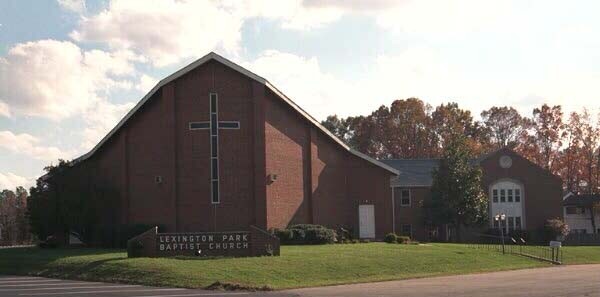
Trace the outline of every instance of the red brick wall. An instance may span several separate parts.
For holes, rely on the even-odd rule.
[[[87,162],[92,165],[91,175],[96,184],[109,187],[113,187],[119,195],[119,208],[116,212],[116,216],[121,223],[127,223],[129,219],[128,215],[129,203],[127,196],[127,178],[126,169],[127,165],[126,161],[126,132],[121,132],[114,136],[111,140],[106,143],[101,151],[91,160]]]
[[[254,143],[252,139],[254,132],[254,107],[252,81],[235,71],[216,62],[209,62],[163,87],[161,91],[157,92],[95,156],[97,167],[97,179],[112,183],[121,190],[123,214],[120,223],[148,223],[165,225],[166,229],[160,232],[183,231],[219,231],[246,229],[248,225],[254,224]],[[219,142],[221,189],[221,204],[211,205],[209,161],[210,151],[208,130],[190,131],[188,127],[190,121],[209,121],[209,92],[217,92],[219,96],[219,120],[240,120],[241,130],[219,130]],[[161,176],[164,181],[158,185],[155,181],[155,176]]]
[[[383,238],[385,234],[392,232],[393,228],[392,214],[393,210],[392,203],[392,192],[390,186],[390,179],[391,173],[353,155],[348,155],[347,178],[347,193],[349,200],[339,205],[340,208],[345,206],[347,215],[349,220],[352,224],[354,230],[358,233],[359,227],[358,206],[361,204],[373,204],[375,209],[376,238]]]
[[[423,203],[431,199],[431,187],[409,187],[407,188],[397,188],[400,189],[410,189],[411,202],[410,206],[402,206],[401,203],[400,192],[398,189],[395,197],[394,206],[396,211],[395,215],[396,229],[396,233],[400,236],[402,229],[402,225],[409,224],[412,226],[412,238],[421,241],[429,240],[428,231],[424,224],[424,219],[422,209]]]
[[[377,237],[391,231],[391,190],[389,186],[389,172],[351,154],[303,118],[280,98],[263,85],[215,61],[210,61],[165,86],[150,99],[94,156],[97,181],[105,180],[119,188],[122,196],[120,223],[160,224],[166,227],[162,232],[188,232],[246,230],[251,223],[261,228],[282,227],[296,223],[314,223],[327,225],[331,227],[350,226],[358,233],[358,204],[363,203],[375,204]],[[209,121],[209,92],[217,92],[219,96],[219,120],[240,121],[241,130],[219,130],[220,187],[221,203],[213,206],[210,195],[210,142],[208,130],[188,130],[189,121]],[[266,178],[267,174],[278,174],[278,180],[268,185]],[[162,183],[155,183],[155,176],[162,176]]]
[[[546,220],[551,218],[562,217],[562,183],[560,179],[522,157],[511,150],[503,149],[489,156],[480,163],[483,173],[483,191],[489,196],[489,187],[498,180],[507,179],[513,180],[523,184],[524,188],[524,218],[527,230],[534,231],[544,226]],[[417,188],[410,188],[412,204],[410,207],[400,207],[400,198],[396,197],[395,209],[396,233],[400,234],[402,224],[412,224],[414,238],[423,241],[429,240],[428,230],[423,223],[423,214],[421,206],[424,201],[431,199],[431,187],[419,187]],[[513,161],[512,168],[504,169],[499,166],[499,159],[503,154],[511,157]],[[444,239],[444,229],[439,227],[439,239]]]
[[[302,223],[312,223],[325,225],[334,228],[343,226],[352,229],[358,234],[358,205],[363,204],[375,204],[376,234],[380,239],[386,233],[391,231],[392,218],[391,193],[389,182],[390,173],[350,153],[322,132],[310,124],[288,105],[269,91],[265,107],[266,175],[277,174],[278,180],[267,185],[268,227],[283,228],[291,224]]]
[[[353,204],[347,194],[347,153],[341,152],[341,148],[316,129],[311,128],[311,171],[312,191],[311,195],[312,209],[312,216],[315,224],[320,224],[332,227],[339,225],[347,225],[352,223],[351,213],[349,204]]]
[[[481,162],[481,166],[484,173],[483,180],[483,190],[489,195],[489,187],[498,180],[505,179],[515,180],[523,184],[524,188],[524,209],[526,229],[531,230],[535,230],[544,226],[546,220],[552,218],[562,218],[562,182],[559,177],[555,176],[512,151],[505,149],[497,152]],[[499,160],[502,155],[507,155],[511,157],[513,161],[512,167],[504,169],[499,166]]]
[[[303,119],[285,103],[272,92],[268,92],[265,108],[265,137],[266,159],[266,176],[276,174],[278,179],[271,183],[267,181],[266,191],[267,195],[268,228],[284,228],[290,224],[311,222],[310,213],[310,195],[305,186],[309,181],[307,176],[309,163],[308,156],[310,131],[307,122]]]

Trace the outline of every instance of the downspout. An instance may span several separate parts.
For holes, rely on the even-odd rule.
[[[396,233],[396,227],[395,210],[394,192],[394,187],[390,185],[391,191],[392,212],[392,231],[395,235]]]

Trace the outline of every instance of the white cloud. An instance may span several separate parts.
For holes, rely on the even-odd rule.
[[[92,16],[82,16],[78,26],[70,35],[77,42],[98,42],[106,44],[114,50],[131,50],[146,57],[154,66],[165,66],[191,58],[197,58],[213,50],[222,51],[229,55],[238,55],[241,48],[241,30],[245,21],[254,18],[260,18],[278,20],[284,28],[302,30],[317,28],[341,18],[347,11],[334,6],[304,5],[302,0],[276,1],[260,0],[243,2],[230,0],[219,1],[203,0],[194,1],[184,0],[112,0],[106,9]]]
[[[53,146],[45,146],[40,144],[41,140],[27,133],[15,134],[10,131],[0,131],[0,147],[17,154],[22,154],[35,159],[50,161],[55,161],[58,159],[68,159],[72,157],[74,152],[72,151],[65,151]]]
[[[27,188],[33,185],[33,179],[28,178],[17,175],[10,172],[4,173],[0,172],[0,191],[5,189],[12,190],[14,191],[18,186],[22,186],[26,188]]]
[[[323,120],[327,115],[336,114],[343,116],[366,114],[370,113],[381,105],[389,105],[393,100],[413,97],[417,97],[434,106],[447,102],[458,102],[462,108],[469,109],[476,116],[483,110],[496,105],[513,105],[523,113],[529,115],[532,109],[544,103],[553,104],[560,104],[568,111],[578,110],[588,106],[594,114],[600,107],[600,92],[595,86],[600,85],[600,75],[589,72],[578,72],[574,69],[567,71],[565,67],[549,71],[543,76],[523,82],[520,77],[499,79],[484,75],[474,77],[459,65],[452,64],[445,60],[439,51],[426,47],[414,47],[393,55],[381,55],[365,69],[363,78],[355,80],[343,80],[330,74],[321,68],[317,57],[305,57],[271,50],[263,52],[257,59],[241,64],[267,79],[318,120]]]
[[[9,117],[11,116],[11,114],[9,110],[8,104],[4,103],[5,102],[0,101],[0,116]]]
[[[263,52],[257,59],[243,64],[243,66],[266,78],[309,113],[321,121],[328,115],[335,114],[343,116],[367,114],[384,104],[388,105],[395,99],[418,97],[433,104],[438,104],[454,98],[448,95],[466,96],[455,99],[465,103],[473,88],[466,88],[470,84],[462,75],[460,70],[444,63],[433,50],[419,47],[409,49],[397,55],[381,55],[367,68],[363,79],[353,81],[340,79],[322,69],[316,57],[308,58],[272,50]],[[478,99],[469,100],[469,104],[478,104]]]
[[[335,110],[339,110],[340,106],[347,108],[352,108],[343,102],[356,96],[350,93],[355,90],[352,86],[336,78],[332,75],[323,72],[316,57],[306,58],[292,54],[271,50],[263,52],[256,60],[247,63],[243,63],[243,66],[266,78],[278,88],[313,116],[319,119],[322,119]],[[286,65],[286,67],[281,67],[281,65]]]
[[[137,89],[145,93],[149,92],[158,82],[159,80],[146,74],[142,74],[140,78],[139,82],[136,86],[136,90]]]
[[[240,1],[225,1],[231,9],[235,11],[245,19],[256,17],[279,20],[283,28],[298,30],[307,30],[321,27],[327,24],[335,21],[341,18],[344,14],[344,10],[334,6],[305,5],[305,1],[301,0],[276,1],[262,0],[249,1],[243,2],[240,6]]]
[[[407,0],[402,1],[400,0],[372,0],[368,1],[360,0],[303,0],[302,3],[303,6],[311,8],[335,8],[348,10],[353,11],[376,11],[393,8],[403,3],[408,2]]]
[[[84,13],[86,10],[85,0],[57,0],[58,3],[60,7],[68,11],[74,12],[77,13]]]
[[[453,35],[466,33],[479,30],[498,21],[508,21],[503,17],[507,16],[511,8],[511,1],[491,1],[469,0],[444,1],[432,0],[407,1],[397,2],[399,5],[380,10],[373,15],[380,26],[398,31],[418,34],[441,35]]]
[[[83,138],[81,148],[85,150],[88,150],[95,146],[123,117],[126,113],[132,109],[134,105],[133,103],[115,104],[102,100],[97,102],[87,111],[84,119],[87,125],[83,131]]]
[[[114,49],[130,49],[147,57],[155,65],[162,66],[176,62],[189,57],[199,57],[215,49],[221,49],[231,54],[238,50],[241,35],[242,17],[209,0],[191,1],[181,1],[175,0],[157,1],[137,0],[131,1],[115,0],[110,2],[108,8],[91,17],[82,17],[79,28],[71,33],[71,37],[77,41],[86,42],[104,42]]]
[[[129,51],[117,51],[111,53],[99,50],[83,51],[76,45],[67,41],[41,40],[18,44],[11,48],[6,57],[0,59],[0,101],[13,114],[19,114],[42,117],[57,120],[62,119],[83,111],[88,107],[98,101],[100,96],[116,89],[131,88],[131,83],[122,77],[132,75],[136,72],[131,62],[140,60]]]

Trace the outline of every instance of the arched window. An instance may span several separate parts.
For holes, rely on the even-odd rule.
[[[524,188],[522,184],[517,181],[511,180],[500,180],[490,185],[490,226],[494,228],[504,228],[504,231],[509,232],[515,230],[525,229],[524,212]],[[506,219],[502,222],[494,220],[494,216],[498,214],[506,214]]]

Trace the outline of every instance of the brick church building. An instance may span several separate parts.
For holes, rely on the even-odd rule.
[[[439,160],[394,160],[378,161],[350,148],[265,79],[214,53],[210,53],[159,82],[90,152],[73,161],[74,166],[84,170],[85,179],[94,185],[108,185],[118,198],[116,207],[111,208],[110,219],[114,225],[152,224],[161,226],[165,232],[242,231],[253,225],[263,229],[280,228],[299,223],[321,224],[333,228],[345,227],[361,238],[382,238],[388,232],[405,234],[420,240],[447,240],[451,238],[446,230],[428,228],[423,223],[420,204],[430,197],[431,172]],[[490,197],[490,217],[499,212],[507,213],[507,229],[530,229],[542,227],[546,219],[561,216],[561,183],[559,179],[506,148],[477,160],[484,170],[484,186]]]
[[[473,165],[478,165],[482,169],[483,177],[483,190],[489,199],[488,215],[489,221],[487,227],[495,229],[503,228],[505,235],[514,231],[525,231],[534,237],[538,235],[548,219],[562,218],[562,181],[559,177],[531,162],[508,148],[503,148],[472,161]],[[401,159],[399,160],[384,160],[385,163],[400,171],[399,176],[392,178],[391,185],[394,194],[394,229],[396,233],[408,236],[423,241],[451,241],[455,239],[450,228],[446,226],[424,226],[423,204],[431,198],[431,188],[433,180],[432,172],[439,166],[440,159]],[[492,219],[499,214],[506,214],[506,221],[500,222]],[[485,228],[478,230],[471,230],[471,233],[484,232]]]
[[[348,228],[365,238],[380,238],[392,229],[392,190],[389,180],[398,174],[397,170],[348,147],[265,79],[214,53],[210,53],[161,81],[88,153],[75,160],[73,164],[85,168],[94,184],[104,184],[115,188],[119,198],[118,208],[113,216],[119,225],[152,224],[163,226],[166,232],[186,232],[247,230],[250,225],[265,229],[286,227],[290,224],[309,223]]]

